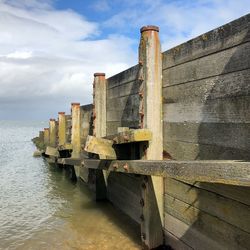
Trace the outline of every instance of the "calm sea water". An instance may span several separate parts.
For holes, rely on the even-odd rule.
[[[140,249],[140,240],[138,227],[131,222],[128,218],[117,210],[109,203],[97,203],[91,199],[91,195],[85,186],[79,182],[77,183],[72,183],[64,172],[54,167],[50,166],[41,158],[32,158],[35,148],[31,141],[46,124],[41,122],[14,122],[0,121],[0,249],[115,249]]]

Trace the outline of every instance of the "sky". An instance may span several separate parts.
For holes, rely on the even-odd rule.
[[[179,44],[240,17],[250,12],[250,0],[124,0],[0,0],[0,120],[44,120],[57,117],[57,111],[65,111],[69,114],[71,102],[79,102],[84,105],[92,102],[92,91],[93,73],[105,71],[107,78],[137,64],[140,28],[145,25],[155,25],[160,27],[160,37],[162,45],[162,52]]]

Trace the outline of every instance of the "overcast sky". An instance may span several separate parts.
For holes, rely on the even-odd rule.
[[[159,26],[163,51],[248,13],[250,9],[250,0],[183,0],[179,1],[163,0],[51,0],[0,0],[0,119],[25,120],[44,120],[57,116],[57,111],[64,111],[69,112],[71,102],[79,102],[84,105],[92,102],[92,85],[94,72],[105,72],[108,77],[136,64],[137,60],[137,50],[140,34],[139,30],[141,26],[151,24]]]

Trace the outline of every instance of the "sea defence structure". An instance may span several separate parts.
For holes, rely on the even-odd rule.
[[[104,73],[95,73],[93,78],[93,104],[82,106],[78,103],[72,103],[70,116],[60,112],[58,121],[50,120],[49,129],[42,130],[34,141],[48,161],[61,167],[70,168],[74,175],[85,182],[95,195],[96,200],[107,199],[140,225],[142,246],[145,249],[153,249],[162,246],[168,246],[172,249],[249,249],[250,234],[250,52],[250,13],[223,26],[213,30],[162,53],[159,37],[159,28],[155,26],[146,26],[141,29],[138,64],[107,79]]]

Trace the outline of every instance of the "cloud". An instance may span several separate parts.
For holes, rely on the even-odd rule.
[[[129,1],[130,6],[123,5],[120,12],[116,13],[103,23],[104,27],[115,27],[115,30],[129,30],[130,33],[132,27],[136,30],[145,25],[152,24],[160,26],[160,34],[163,46],[163,51],[188,40],[217,27],[222,25],[250,12],[249,0],[241,0],[237,1],[233,0],[199,0],[195,1],[189,0],[181,0],[171,1],[157,0],[153,1],[149,0],[140,1],[136,0]],[[118,5],[122,0],[115,0]]]
[[[91,7],[100,12],[101,20],[107,19],[101,22],[98,15],[91,14],[91,22],[84,16],[70,9],[64,10],[55,9],[53,0],[0,0],[0,119],[12,117],[16,119],[38,117],[38,110],[42,120],[60,111],[68,111],[70,102],[77,101],[86,104],[92,101],[92,84],[94,72],[106,72],[107,76],[115,74],[137,63],[137,49],[139,41],[139,30],[142,26],[150,24],[159,25],[163,51],[248,13],[250,9],[249,0],[235,0],[178,0],[174,1],[158,0],[132,0],[128,1],[118,0],[103,0],[91,1],[87,7]]]
[[[34,107],[34,114],[42,106],[44,110],[51,110],[56,115],[58,110],[69,110],[70,101],[79,101],[84,104],[91,102],[92,97],[91,93],[92,89],[93,73],[102,71],[110,75],[114,74],[130,66],[136,58],[131,48],[134,41],[121,35],[113,36],[109,36],[104,39],[97,38],[100,32],[98,23],[88,21],[83,17],[71,10],[66,10],[60,11],[53,8],[49,1],[40,4],[41,1],[0,1],[0,110],[1,118],[10,117],[9,112],[3,112],[8,107],[12,107],[13,116],[17,119],[21,117],[26,118],[32,118],[27,110],[32,106]],[[18,109],[22,106],[22,110]]]

